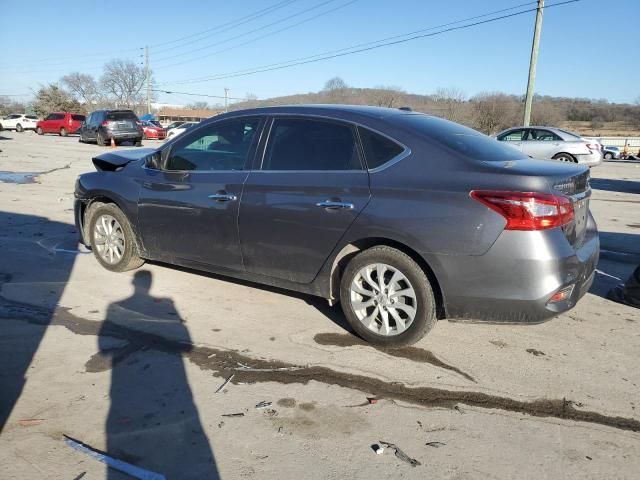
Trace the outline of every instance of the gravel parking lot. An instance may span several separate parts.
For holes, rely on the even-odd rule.
[[[0,132],[0,477],[4,479],[130,479],[64,443],[64,434],[111,456],[173,479],[258,478],[637,478],[640,467],[639,349],[640,341],[640,311],[605,299],[606,291],[625,280],[640,261],[640,162],[611,161],[593,169],[591,208],[601,232],[602,252],[596,283],[575,309],[543,324],[530,326],[443,322],[414,347],[385,351],[366,345],[351,334],[338,306],[331,308],[322,300],[226,278],[158,264],[147,264],[137,271],[120,274],[104,271],[87,250],[77,245],[72,206],[75,176],[92,169],[91,156],[108,148],[78,143],[77,137],[38,136],[33,133]],[[382,441],[392,443],[421,464],[412,466],[388,447],[378,456],[372,447]]]

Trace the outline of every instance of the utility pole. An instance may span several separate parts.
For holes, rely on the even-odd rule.
[[[535,80],[537,59],[538,55],[540,34],[544,5],[544,0],[538,0],[538,4],[537,9],[531,56],[525,104],[525,108],[523,126],[530,126],[530,121]]]
[[[230,89],[228,88],[224,88],[225,95],[224,96],[224,107],[225,113],[228,112],[228,93]]]
[[[151,114],[151,93],[150,74],[149,55],[149,51],[148,46],[145,46],[145,64],[146,86],[147,112],[149,114]]]

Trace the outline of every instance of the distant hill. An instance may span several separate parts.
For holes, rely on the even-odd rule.
[[[236,109],[289,104],[299,104],[336,103],[381,106],[394,108],[409,107],[414,111],[432,114],[464,124],[490,134],[509,127],[522,124],[524,105],[524,97],[495,92],[482,93],[469,98],[457,89],[440,89],[431,95],[421,95],[406,92],[397,87],[357,88],[347,86],[338,79],[339,86],[319,91],[278,97],[262,100],[250,100],[233,104],[230,109]],[[543,96],[534,96],[531,124],[559,126],[577,131],[582,134],[596,136],[605,135],[640,136],[640,105],[609,103],[605,100],[599,100]]]

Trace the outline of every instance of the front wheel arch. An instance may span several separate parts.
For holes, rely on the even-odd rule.
[[[345,245],[335,257],[332,266],[329,281],[329,285],[330,301],[333,302],[340,298],[340,285],[342,274],[348,263],[354,256],[363,251],[375,246],[386,246],[397,249],[407,255],[421,267],[431,284],[436,303],[436,317],[438,320],[447,318],[445,299],[441,287],[433,270],[424,258],[417,252],[405,244],[401,242],[387,238],[379,237],[371,237],[353,241]]]
[[[138,253],[142,256],[144,252],[139,235],[138,226],[136,222],[132,220],[131,216],[127,214],[127,210],[122,207],[116,200],[106,196],[100,195],[91,198],[84,207],[84,208],[81,212],[82,226],[81,224],[83,238],[86,243],[84,244],[91,249],[89,231],[89,221],[92,208],[95,209],[104,204],[113,204],[120,209],[120,210],[127,219],[133,231],[136,245]]]

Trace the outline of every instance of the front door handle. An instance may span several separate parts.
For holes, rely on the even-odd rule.
[[[350,210],[354,208],[354,205],[351,203],[336,201],[327,200],[325,201],[316,203],[316,206],[319,207],[324,208],[328,210],[334,210],[343,209]]]
[[[214,200],[218,202],[224,202],[233,201],[237,200],[237,199],[236,195],[226,193],[222,192],[217,192],[219,193],[213,194],[208,196],[209,199]]]

